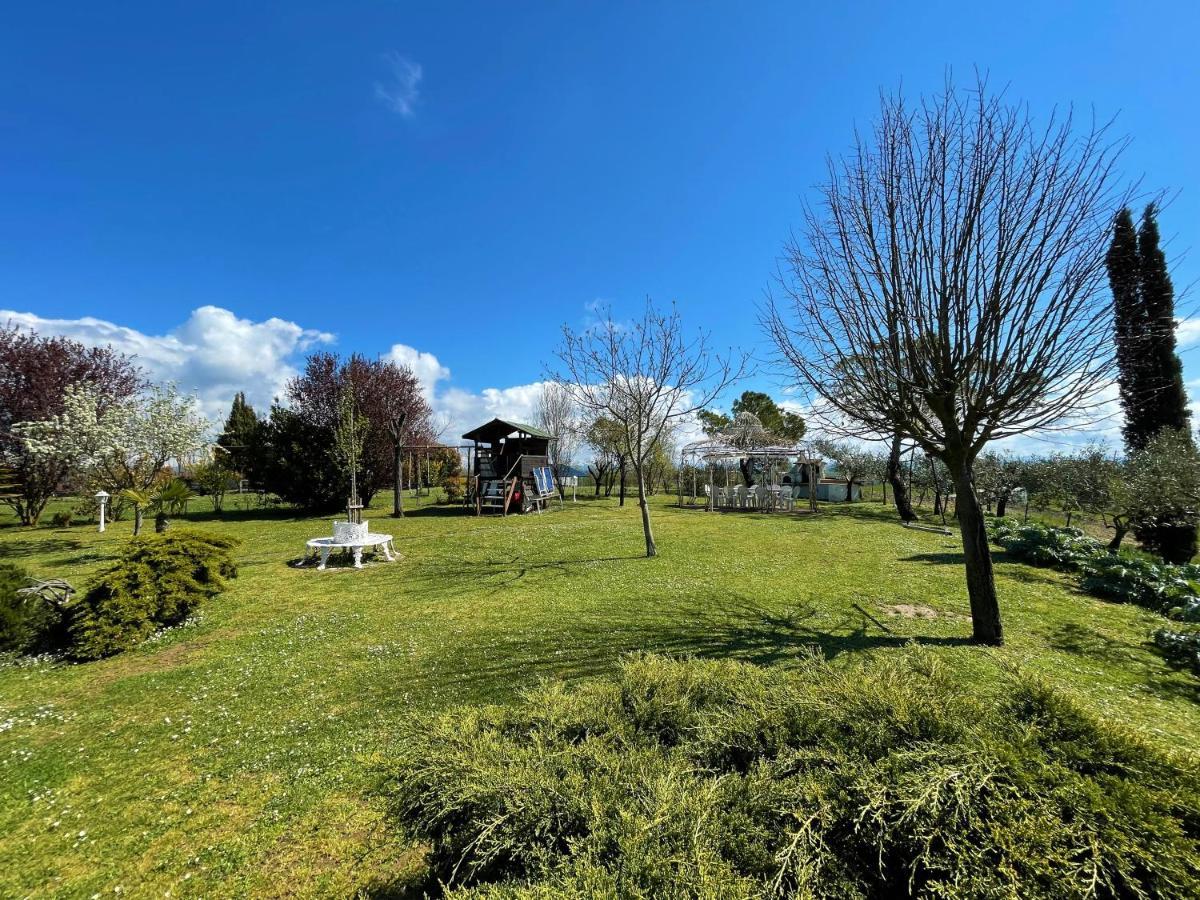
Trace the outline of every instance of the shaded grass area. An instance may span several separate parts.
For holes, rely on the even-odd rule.
[[[193,515],[189,526],[237,537],[240,577],[204,610],[201,622],[114,659],[78,666],[46,664],[0,667],[0,895],[89,896],[121,887],[125,896],[343,896],[404,880],[421,862],[384,827],[373,764],[387,755],[396,727],[414,714],[465,701],[508,702],[540,679],[582,679],[613,672],[623,653],[644,650],[789,667],[813,646],[836,665],[854,666],[917,641],[939,656],[968,690],[990,692],[1001,672],[1015,665],[1043,675],[1101,715],[1121,720],[1164,746],[1200,752],[1200,713],[1193,679],[1166,666],[1147,642],[1163,619],[1140,609],[1106,603],[1075,591],[1065,576],[995,557],[1008,642],[1003,649],[975,648],[964,641],[970,630],[958,538],[904,529],[880,506],[831,507],[818,516],[712,514],[655,503],[659,558],[645,560],[636,508],[601,499],[537,516],[474,519],[406,498],[417,514],[389,519],[390,497],[377,498],[371,530],[393,533],[401,561],[322,571],[289,568],[309,537],[330,532],[329,520],[280,511]],[[68,529],[0,527],[0,554],[43,576],[66,577],[77,585],[114,558],[132,527],[123,521],[101,536],[87,525]]]

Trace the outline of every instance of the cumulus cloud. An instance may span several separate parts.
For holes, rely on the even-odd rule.
[[[10,323],[48,335],[63,335],[90,346],[108,346],[134,357],[151,381],[176,383],[183,391],[195,394],[205,415],[216,425],[224,420],[234,393],[244,390],[250,403],[263,414],[275,399],[283,395],[287,381],[297,373],[304,353],[319,345],[334,343],[334,335],[278,318],[255,321],[239,317],[227,309],[209,305],[194,310],[182,324],[163,335],[154,335],[98,318],[54,319],[27,312],[0,310],[0,323]],[[410,368],[419,379],[447,443],[456,442],[462,433],[495,416],[529,422],[533,418],[542,382],[506,387],[488,387],[477,393],[447,384],[452,372],[432,353],[396,342],[383,358]]]
[[[32,313],[0,310],[0,322],[9,322],[49,335],[63,335],[90,346],[111,346],[117,351],[131,355],[153,381],[174,381],[182,390],[196,394],[204,414],[213,422],[223,421],[234,393],[245,390],[248,401],[264,413],[275,397],[281,395],[288,379],[296,373],[296,357],[316,345],[333,342],[333,335],[277,318],[254,322],[217,306],[204,306],[194,310],[183,324],[164,335],[151,335],[98,318],[50,319]]]
[[[419,86],[424,74],[421,65],[396,52],[390,52],[382,58],[389,73],[387,80],[375,83],[375,96],[390,109],[405,118],[411,118],[415,113],[416,104],[419,96]]]
[[[1181,345],[1185,345],[1195,343],[1200,337],[1200,318],[1176,319],[1176,336],[1177,342]]]
[[[435,396],[433,403],[435,414],[444,426],[443,440],[452,444],[466,431],[495,417],[531,424],[535,417],[537,402],[544,382],[534,382],[527,384],[501,388],[489,387],[477,393],[454,387],[448,388]]]
[[[426,401],[433,402],[435,390],[440,382],[450,378],[450,370],[440,362],[434,354],[420,350],[404,344],[396,343],[383,358],[400,366],[407,366],[420,381]]]

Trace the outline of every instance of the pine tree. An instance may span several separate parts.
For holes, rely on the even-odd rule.
[[[227,451],[231,467],[244,475],[252,475],[262,424],[252,406],[247,403],[244,392],[238,392],[235,396],[222,433],[216,442]]]

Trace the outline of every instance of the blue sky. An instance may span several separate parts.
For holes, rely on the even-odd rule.
[[[239,385],[264,403],[310,347],[388,355],[413,363],[455,423],[493,412],[523,413],[563,323],[579,324],[597,299],[631,311],[647,296],[679,303],[689,323],[714,330],[719,342],[752,349],[762,343],[754,312],[802,201],[822,175],[824,155],[847,146],[853,126],[871,121],[881,89],[933,90],[949,67],[966,79],[979,66],[1040,113],[1070,103],[1112,116],[1135,141],[1125,160],[1130,175],[1182,193],[1161,219],[1175,255],[1195,247],[1200,223],[1199,13],[1195,4],[1101,3],[910,4],[521,3],[517,4],[289,3],[19,4],[8,8],[0,38],[0,304],[26,323],[136,350],[155,375],[177,378],[216,410]],[[1175,266],[1177,286],[1200,276],[1194,251]],[[1188,376],[1200,379],[1200,353],[1188,353]]]

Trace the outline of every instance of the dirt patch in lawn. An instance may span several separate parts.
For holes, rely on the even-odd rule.
[[[895,604],[883,607],[883,611],[888,615],[910,619],[935,619],[939,617],[939,613],[930,607],[918,604]]]

